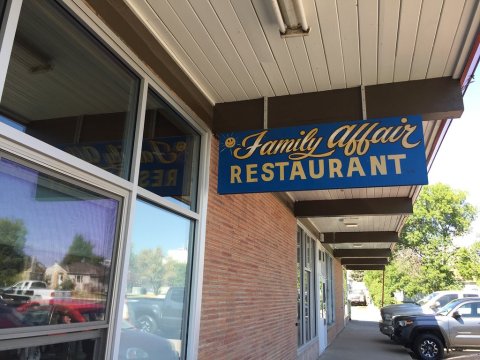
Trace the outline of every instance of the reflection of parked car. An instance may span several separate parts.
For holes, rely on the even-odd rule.
[[[121,338],[120,342],[119,355],[119,360],[134,359],[146,359],[169,360],[179,360],[179,355],[170,342],[162,337],[140,331],[126,321],[122,321]]]
[[[474,291],[448,290],[450,291],[438,291],[432,293],[415,303],[405,303],[386,306],[380,309],[382,319],[380,320],[379,325],[380,330],[384,335],[392,336],[393,332],[392,320],[395,316],[402,315],[432,314],[452,300],[459,298],[470,297],[475,297],[479,296],[478,292]]]
[[[130,317],[137,328],[145,332],[154,333],[158,330],[161,320],[161,310],[164,300],[165,299],[146,297],[128,297],[126,303]]]
[[[348,299],[352,305],[361,305],[365,306],[367,305],[366,296],[363,290],[361,289],[353,289],[348,295]]]
[[[25,304],[17,308],[17,311],[23,315],[23,321],[26,326],[51,325],[77,323],[83,322],[105,320],[105,305],[102,303],[82,301],[70,301],[68,302],[56,302],[48,304],[41,304],[37,302]]]
[[[181,330],[182,319],[184,298],[184,287],[171,287],[167,292],[164,299],[145,297],[128,297],[126,302],[130,318],[133,324],[139,329],[145,332],[159,334],[165,337],[173,339],[179,339]]]
[[[2,288],[0,292],[7,295],[19,295],[28,296],[34,299],[38,298],[42,299],[61,298],[71,298],[71,292],[62,290],[62,291],[57,290],[49,289],[46,283],[42,281],[37,281],[29,280],[25,281],[18,282],[10,287]]]
[[[444,349],[457,348],[480,348],[480,298],[466,298],[454,300],[443,307],[434,316],[433,314],[397,316],[394,320],[394,339],[398,342],[412,349],[419,358],[432,360],[441,359],[444,353]]]

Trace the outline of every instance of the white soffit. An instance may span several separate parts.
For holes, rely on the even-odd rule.
[[[310,30],[308,36],[281,38],[270,0],[124,0],[211,101],[215,103],[343,88],[439,77],[459,77],[472,42],[479,25],[480,2],[476,0],[308,0],[302,0]]]

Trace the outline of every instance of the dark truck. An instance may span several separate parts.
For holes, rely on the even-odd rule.
[[[404,315],[395,317],[393,323],[393,339],[397,342],[412,350],[420,359],[426,359],[433,360],[442,359],[445,351],[451,349],[480,348],[480,298],[465,298],[454,300],[443,307],[435,314],[411,315]]]
[[[179,339],[180,336],[183,312],[184,296],[184,287],[171,287],[167,292],[164,299],[160,298],[144,297],[127,297],[127,304],[129,316],[133,324],[139,329],[145,332],[154,333],[172,339]]]

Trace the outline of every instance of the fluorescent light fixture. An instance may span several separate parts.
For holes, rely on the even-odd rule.
[[[348,223],[344,222],[345,226],[349,228],[354,228],[358,227],[358,223]]]
[[[355,248],[359,248],[363,247],[363,244],[361,243],[353,243],[353,247]]]
[[[307,35],[310,29],[308,26],[302,0],[272,0],[272,4],[276,19],[282,36],[286,37],[291,36],[302,36]]]

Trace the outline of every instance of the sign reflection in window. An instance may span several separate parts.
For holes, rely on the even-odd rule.
[[[109,288],[110,268],[116,231],[119,201],[95,193],[6,159],[0,159],[0,325],[0,329],[30,326],[70,324],[105,320],[105,308]]]

